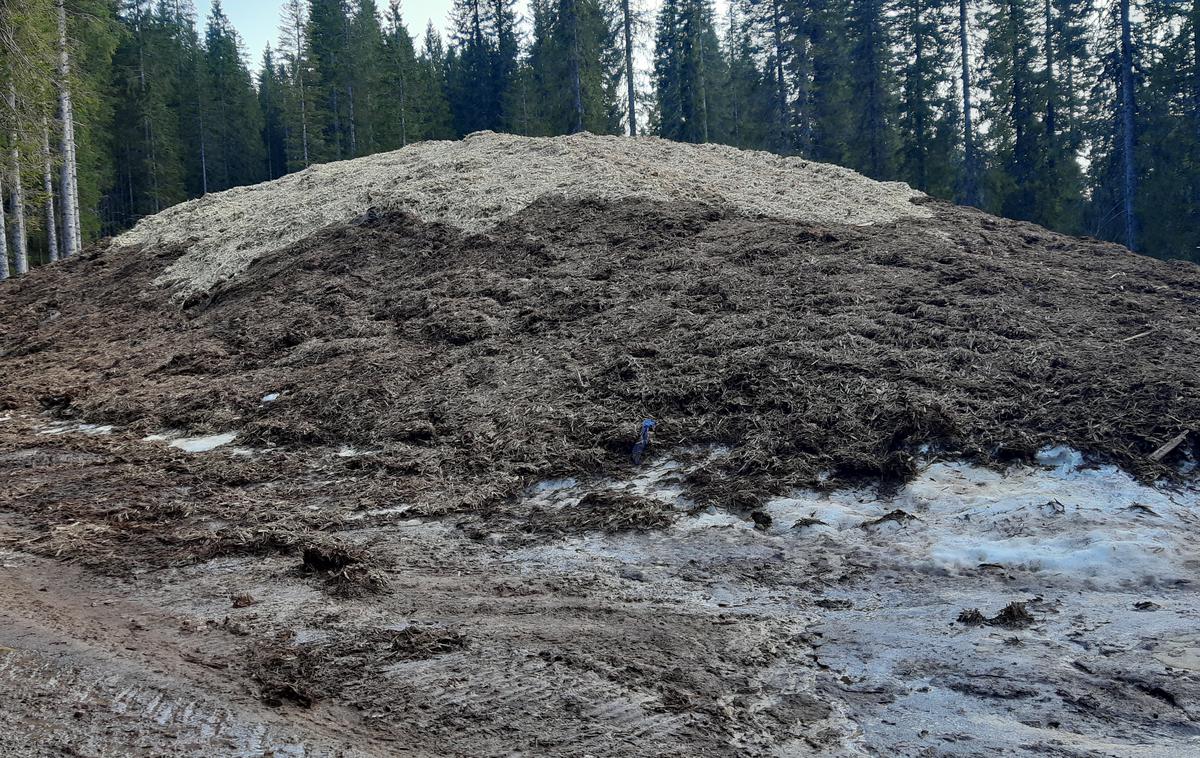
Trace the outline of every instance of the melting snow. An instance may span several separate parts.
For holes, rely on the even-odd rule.
[[[582,579],[605,573],[627,578],[621,590],[634,602],[670,597],[720,613],[779,619],[803,626],[821,671],[816,686],[853,725],[842,747],[867,754],[941,755],[966,746],[972,754],[1030,754],[1032,745],[1058,744],[1084,755],[1200,755],[1200,730],[1184,727],[1197,687],[1184,672],[1200,671],[1200,606],[1193,583],[1200,556],[1195,537],[1200,520],[1200,488],[1146,486],[1112,466],[1086,467],[1079,452],[1061,447],[1041,451],[1037,465],[994,471],[959,462],[934,463],[892,497],[882,498],[874,490],[800,491],[765,504],[773,523],[765,530],[716,504],[660,533],[580,536],[518,550],[510,557],[517,569]],[[530,500],[564,504],[592,489],[634,489],[678,504],[683,462],[659,460],[626,480],[544,483],[528,492]],[[1035,621],[1026,629],[956,624],[959,611],[976,607],[989,617],[1014,600],[1024,602]]]
[[[350,446],[341,446],[336,454],[337,457],[346,458],[357,457],[367,455],[375,455],[383,451],[380,450],[359,450]]]
[[[1185,582],[1193,573],[1188,564],[1198,556],[1189,536],[1200,522],[1200,499],[1194,491],[1174,491],[1143,485],[1113,466],[1079,469],[1082,459],[1077,452],[1063,449],[1040,457],[1046,467],[1012,469],[1003,473],[960,463],[932,464],[896,497],[882,502],[869,492],[801,493],[772,501],[764,509],[773,517],[775,533],[788,533],[800,519],[816,519],[824,523],[799,530],[802,534],[821,533],[840,542],[878,549],[882,561],[913,566],[923,571],[976,569],[982,564],[995,564],[1007,569],[1058,574],[1061,582],[1085,582],[1090,586],[1132,586]],[[863,528],[866,524],[899,509],[916,520],[888,521]]]
[[[197,437],[173,439],[169,445],[190,453],[207,452],[231,442],[237,437],[237,432],[226,432],[226,433]]]
[[[111,434],[115,427],[111,425],[103,425],[69,422],[56,422],[40,430],[39,433],[49,435],[59,435],[74,432],[82,433],[91,436],[106,435]]]

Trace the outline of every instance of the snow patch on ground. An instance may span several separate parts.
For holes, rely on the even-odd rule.
[[[773,519],[775,533],[819,534],[846,544],[878,551],[879,560],[925,571],[971,571],[988,565],[1006,570],[1057,575],[1057,582],[1116,588],[1175,584],[1194,576],[1193,563],[1200,555],[1189,536],[1200,524],[1200,499],[1194,491],[1164,489],[1143,485],[1112,465],[1081,469],[1082,457],[1071,451],[1042,457],[1046,466],[994,471],[959,462],[933,464],[895,497],[881,502],[872,492],[800,493],[768,503],[764,509]],[[899,510],[904,515],[872,523]]]
[[[228,444],[235,440],[238,436],[236,432],[228,432],[210,435],[186,437],[183,432],[169,430],[149,435],[142,440],[148,442],[167,442],[169,446],[190,453],[198,453],[207,452]],[[253,451],[243,448],[238,448],[231,451],[235,454],[246,455],[252,454]]]
[[[207,452],[232,442],[238,436],[235,431],[218,434],[196,437],[176,439],[170,442],[170,446],[190,453]]]
[[[70,433],[80,433],[92,436],[108,435],[112,433],[115,427],[111,425],[102,425],[64,421],[53,423],[40,430],[38,434],[53,435],[60,435]]]
[[[1014,467],[1002,472],[956,462],[934,463],[892,497],[881,498],[875,490],[799,491],[765,504],[771,523],[767,528],[715,504],[661,532],[575,536],[514,551],[508,559],[534,576],[557,575],[582,581],[601,572],[625,577],[624,596],[631,602],[653,602],[664,596],[709,609],[718,618],[732,614],[802,622],[822,674],[817,685],[851,724],[843,749],[885,755],[1042,754],[1038,746],[1059,745],[1068,754],[1140,755],[1200,755],[1200,730],[1192,719],[1200,685],[1200,607],[1193,584],[1200,557],[1195,539],[1200,511],[1200,488],[1147,486],[1111,466],[1088,467],[1079,452],[1065,448],[1042,451],[1038,466]],[[599,482],[549,481],[530,489],[532,500],[576,498],[592,488],[640,487],[643,493],[677,503],[678,481],[696,463],[653,459],[632,478]],[[976,608],[989,618],[1013,601],[1024,603],[1033,620],[1027,627],[971,626],[957,621],[960,611]]]
[[[617,199],[640,198],[653,201],[696,201],[731,207],[748,214],[795,219],[818,224],[842,223],[860,225],[888,223],[903,217],[929,217],[932,212],[910,201],[923,195],[902,183],[874,181],[842,167],[716,145],[687,145],[649,137],[632,138],[584,134],[538,139],[481,131],[457,142],[427,141],[397,151],[315,166],[272,182],[215,193],[173,207],[146,219],[116,239],[122,245],[185,244],[189,250],[163,273],[158,284],[179,284],[183,292],[202,291],[245,270],[256,258],[289,245],[330,224],[351,220],[371,208],[408,210],[423,220],[442,222],[471,233],[484,232],[543,197]]]

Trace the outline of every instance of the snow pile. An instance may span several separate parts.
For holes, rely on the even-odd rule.
[[[395,152],[315,166],[272,182],[229,190],[176,206],[146,219],[117,239],[118,244],[187,244],[190,249],[157,280],[158,285],[179,284],[184,292],[200,291],[243,271],[254,259],[301,239],[331,223],[347,221],[371,208],[408,210],[426,221],[444,222],[471,233],[485,231],[542,197],[700,201],[734,208],[748,214],[795,219],[818,224],[872,225],[907,217],[928,217],[930,212],[910,201],[923,195],[904,184],[876,182],[845,168],[716,145],[688,145],[652,138],[603,137],[585,134],[551,138],[531,138],[482,132],[457,142],[437,141],[419,143]]]

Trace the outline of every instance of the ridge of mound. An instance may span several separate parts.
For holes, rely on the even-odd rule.
[[[1066,444],[1148,479],[1171,475],[1195,453],[1194,435],[1158,462],[1150,454],[1200,419],[1200,339],[1193,322],[1200,299],[1200,268],[1139,257],[1115,245],[1067,237],[966,209],[930,202],[931,217],[870,226],[815,226],[792,219],[762,218],[694,203],[543,199],[478,235],[401,212],[363,214],[259,259],[242,274],[180,307],[148,285],[182,247],[103,248],[0,289],[0,315],[11,327],[0,342],[7,391],[17,407],[48,406],[68,417],[150,431],[237,432],[239,445],[348,445],[373,454],[349,459],[388,489],[390,499],[434,512],[491,507],[540,479],[624,470],[639,420],[657,418],[656,450],[716,443],[730,451],[685,481],[697,503],[747,508],[796,487],[912,477],[924,455],[992,462],[1031,458],[1045,445]]]
[[[538,139],[480,131],[461,141],[426,141],[389,153],[318,165],[274,181],[212,194],[168,209],[146,219],[116,239],[120,245],[185,244],[189,249],[154,281],[159,285],[177,285],[185,296],[242,273],[253,260],[302,239],[328,224],[347,221],[370,209],[407,211],[424,221],[442,222],[469,233],[483,232],[541,198],[670,201],[693,201],[734,208],[745,214],[791,219],[819,224],[841,223],[863,225],[889,222],[905,217],[927,217],[929,211],[911,202],[924,196],[903,183],[874,181],[842,167],[717,145],[692,145],[648,137],[631,138],[585,134]]]

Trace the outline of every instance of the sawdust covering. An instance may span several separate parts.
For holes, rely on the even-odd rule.
[[[461,141],[428,141],[397,151],[315,166],[275,181],[214,194],[176,206],[144,220],[117,240],[121,245],[186,244],[190,249],[155,281],[160,285],[178,285],[183,293],[202,291],[245,270],[255,259],[300,240],[326,225],[351,219],[371,208],[408,211],[423,220],[445,223],[469,233],[485,232],[540,198],[622,200],[637,198],[655,201],[686,200],[731,207],[751,216],[766,216],[822,224],[872,225],[909,217],[928,217],[930,211],[911,202],[923,195],[902,183],[874,181],[841,167],[716,145],[689,145],[648,137],[634,139],[586,134],[549,138],[529,138],[481,131]]]

